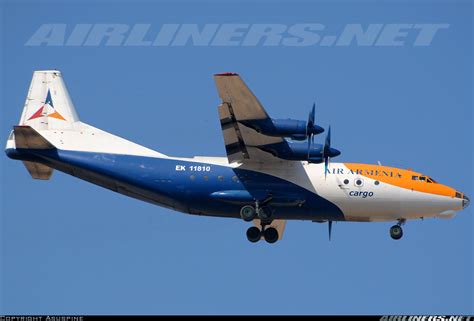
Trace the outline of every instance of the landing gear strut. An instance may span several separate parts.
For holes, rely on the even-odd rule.
[[[403,225],[405,221],[406,220],[399,220],[399,223],[395,225],[390,228],[390,235],[392,239],[397,240],[401,239],[403,235],[402,223]]]

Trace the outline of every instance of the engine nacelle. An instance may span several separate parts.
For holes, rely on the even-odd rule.
[[[254,129],[258,132],[268,136],[279,137],[287,137],[293,140],[305,140],[310,134],[315,135],[322,133],[325,130],[322,127],[315,125],[308,126],[307,122],[299,120],[287,119],[266,119],[262,120],[248,120],[240,121],[244,126],[250,127]]]
[[[262,146],[258,146],[262,150],[268,152],[280,158],[288,160],[302,160],[307,161],[313,163],[320,163],[324,162],[324,158],[323,153],[324,145],[316,144],[312,145],[308,153],[308,145],[305,143],[288,142],[288,144],[281,144],[281,143]],[[335,157],[341,154],[339,150],[332,148],[328,148],[326,152],[326,156],[331,157]]]

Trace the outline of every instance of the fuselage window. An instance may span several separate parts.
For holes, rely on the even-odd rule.
[[[363,186],[363,180],[359,178],[355,180],[355,185],[358,186]]]
[[[375,181],[374,183],[375,185],[379,185],[381,183],[379,181]]]
[[[205,181],[208,181],[209,179],[210,178],[206,175],[203,177]]]
[[[216,177],[218,178],[218,180],[222,182],[224,179],[224,178],[225,177],[221,176]]]
[[[350,180],[346,179],[343,181],[345,185],[349,184],[349,181]]]
[[[190,178],[190,180],[194,181],[196,177],[194,176],[196,175],[191,175]]]
[[[234,175],[232,178],[232,179],[234,182],[238,182],[238,177]]]

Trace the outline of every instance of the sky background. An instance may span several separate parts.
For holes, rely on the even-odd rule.
[[[472,197],[473,161],[472,99],[473,50],[473,13],[471,1],[361,1],[311,2],[285,1],[270,2],[208,1],[151,3],[124,1],[119,5],[71,2],[17,2],[1,2],[1,84],[1,137],[5,142],[12,126],[18,122],[34,69],[61,69],[81,120],[166,154],[178,156],[206,155],[225,156],[225,151],[216,109],[219,101],[211,75],[217,72],[239,72],[273,117],[305,119],[314,100],[317,104],[316,121],[324,127],[332,125],[332,145],[343,152],[337,161],[376,163],[419,171]],[[473,314],[473,205],[451,220],[431,219],[406,223],[404,239],[394,242],[387,233],[391,223],[360,223],[340,222],[334,225],[332,242],[328,242],[327,225],[297,221],[288,223],[282,242],[250,244],[244,234],[249,225],[239,220],[189,216],[131,199],[55,171],[50,182],[32,180],[22,164],[1,156],[0,208],[1,212],[1,271],[0,314]],[[449,23],[450,28],[438,33],[430,46],[364,47],[354,45],[343,47],[264,47],[201,47],[189,45],[181,47],[26,47],[25,43],[42,23],[121,23],[126,24],[149,23],[157,27],[164,23],[279,23],[288,25],[315,22],[337,31],[349,23]]]

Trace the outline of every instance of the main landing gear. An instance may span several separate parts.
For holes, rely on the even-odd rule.
[[[254,207],[250,205],[246,205],[242,207],[240,211],[240,215],[243,220],[247,222],[253,221],[255,219],[260,219],[261,224],[261,228],[253,226],[248,229],[246,234],[249,241],[253,243],[257,242],[263,238],[269,243],[275,243],[279,238],[278,232],[275,228],[266,226],[270,225],[273,219],[272,217],[273,211],[269,206],[264,206],[265,202],[261,203],[261,204],[257,201]]]
[[[241,208],[240,213],[241,218],[245,221],[248,222],[252,221],[257,218],[263,221],[271,223],[272,219],[272,210],[270,207],[266,206],[258,206],[261,205],[257,200],[255,207],[250,205],[246,205]]]
[[[262,224],[262,230],[259,228],[255,226],[250,227],[247,231],[247,237],[250,242],[255,243],[262,239],[262,235],[266,242],[272,244],[279,240],[279,235],[277,230],[273,227],[269,227],[265,228],[265,225]]]
[[[405,220],[401,219],[398,224],[395,225],[390,228],[390,235],[392,239],[397,240],[401,239],[403,235],[403,231],[402,226],[405,222]]]

